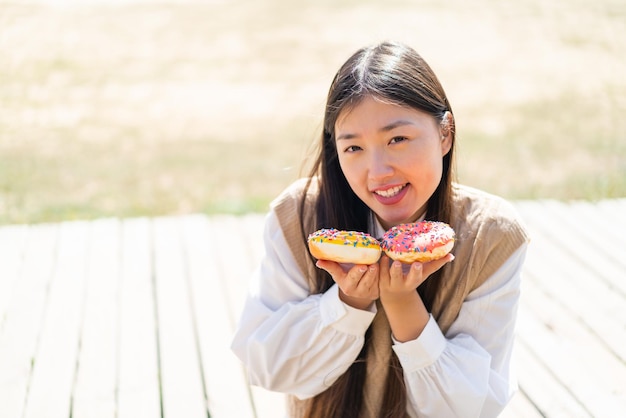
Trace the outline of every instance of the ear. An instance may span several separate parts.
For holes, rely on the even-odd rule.
[[[454,122],[454,118],[451,112],[446,111],[444,115],[440,124],[440,134],[442,151],[442,155],[446,155],[450,150],[452,146],[453,138]]]

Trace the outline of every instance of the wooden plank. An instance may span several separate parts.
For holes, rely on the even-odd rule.
[[[3,327],[7,309],[9,305],[14,288],[16,286],[20,271],[23,266],[23,255],[29,229],[29,225],[17,225],[0,227],[0,254],[2,254],[2,261],[0,264],[0,333]]]
[[[621,361],[626,363],[626,324],[624,316],[624,301],[619,295],[595,281],[593,277],[583,276],[576,276],[575,270],[568,275],[550,274],[550,269],[543,269],[545,274],[542,274],[531,265],[526,270],[526,278],[531,282],[550,299],[550,304],[558,306],[566,312],[588,330],[592,334],[594,339],[603,344],[612,355]],[[567,259],[562,262],[567,263]]]
[[[223,277],[229,277],[229,279],[222,282],[225,286],[225,292],[230,308],[230,316],[233,329],[243,307],[248,290],[250,278],[259,262],[263,251],[262,230],[262,218],[257,216],[250,216],[243,222],[238,218],[227,216],[211,217],[210,222],[212,237],[218,237],[223,245],[216,248],[217,257]],[[250,389],[253,397],[257,418],[271,418],[285,416],[286,402],[284,394],[269,391],[253,385]],[[240,254],[246,254],[246,257],[241,257]],[[251,223],[258,222],[255,226]]]
[[[191,286],[192,304],[197,320],[197,329],[206,389],[207,402],[211,418],[254,417],[255,413],[243,369],[229,347],[234,330],[228,318],[229,314],[222,283],[233,279],[216,266],[216,248],[218,244],[214,230],[210,229],[206,216],[189,216],[182,219],[184,239],[183,243]]]
[[[624,276],[624,268],[604,256],[600,246],[590,245],[579,233],[575,233],[573,227],[564,221],[567,217],[568,209],[564,208],[559,212],[554,213],[550,208],[555,205],[548,201],[530,204],[518,204],[525,219],[532,225],[534,229],[542,232],[560,247],[564,251],[568,253],[568,259],[582,268],[588,276],[592,276],[600,278],[626,299],[626,281],[620,279]]]
[[[606,224],[601,225],[597,219],[584,217],[575,203],[567,205],[561,202],[551,201],[545,201],[542,207],[542,219],[550,219],[552,229],[558,231],[558,235],[567,246],[568,251],[576,258],[590,265],[598,275],[602,276],[604,280],[626,297],[626,283],[622,278],[626,273],[626,252],[623,247],[626,243],[626,235],[622,234],[608,245],[609,232],[603,232],[612,227]]]
[[[584,201],[578,201],[571,204],[567,207],[560,207],[569,215],[570,221],[582,224],[588,234],[591,234],[598,239],[594,240],[601,249],[609,254],[614,261],[620,264],[626,270],[626,252],[623,245],[626,244],[626,236],[624,233],[626,230],[626,204],[623,208],[622,219],[611,214],[605,214],[601,204]],[[618,221],[622,220],[623,225]]]
[[[528,397],[524,391],[521,388],[513,397],[503,412],[499,416],[499,418],[540,418],[544,417]]]
[[[0,332],[0,416],[7,418],[22,418],[30,383],[42,325],[48,298],[47,286],[51,279],[56,259],[56,245],[59,225],[39,225],[31,227],[23,256],[23,265],[19,270],[20,274],[7,305],[3,326]]]
[[[608,199],[606,200],[602,200],[594,204],[599,216],[605,219],[608,219],[611,223],[615,225],[616,230],[621,231],[626,231],[626,199]]]
[[[112,418],[116,417],[117,364],[117,349],[118,296],[120,249],[119,243],[120,229],[119,221],[112,219],[103,219],[92,222],[86,270],[86,290],[77,373],[72,404],[72,418]]]
[[[258,418],[267,418],[286,417],[287,403],[286,395],[281,393],[269,391],[263,388],[256,386],[251,386],[252,393]]]
[[[522,301],[526,314],[520,317],[520,341],[538,358],[543,359],[545,366],[579,401],[587,413],[593,416],[609,416],[616,411],[626,410],[626,389],[623,384],[626,380],[626,365],[610,354],[588,329],[573,318],[539,291],[531,286],[524,288],[525,296]]]
[[[595,337],[608,346],[613,354],[622,360],[626,362],[626,313],[623,308],[625,300],[602,281],[597,279],[589,267],[572,261],[571,256],[557,243],[552,239],[548,238],[541,229],[535,229],[524,268],[524,279],[533,282],[535,287],[551,298],[551,303],[561,305],[569,314],[588,327]],[[594,306],[593,310],[587,307]]]
[[[44,319],[44,323],[40,342],[33,367],[33,372],[24,414],[24,418],[67,418],[70,414],[70,402],[75,373],[82,305],[84,295],[83,291],[85,270],[86,248],[89,223],[83,222],[69,222],[60,224],[60,236],[58,246],[58,257],[50,287],[49,299]]]
[[[265,215],[259,214],[249,214],[238,218],[239,227],[238,230],[242,236],[247,236],[255,238],[247,241],[246,239],[246,251],[249,256],[249,264],[252,270],[258,266],[265,251],[263,240],[263,234]],[[248,279],[249,275],[245,278]]]
[[[236,217],[219,215],[209,218],[209,225],[213,239],[218,239],[221,244],[215,248],[217,266],[222,276],[230,279],[222,281],[228,309],[228,317],[231,327],[234,328],[241,312],[247,294],[249,277],[253,268],[248,256],[250,241],[262,243],[257,240],[261,237],[253,237],[242,230]]]
[[[239,260],[239,268],[236,276],[241,280],[235,281],[228,281],[228,291],[236,303],[233,307],[234,317],[238,318],[247,294],[251,276],[261,261],[264,251],[263,232],[264,216],[256,215],[248,215],[236,219],[236,225],[229,222],[221,222],[217,225],[224,229],[224,234],[229,230],[234,232],[233,236],[239,238],[240,242],[239,246],[248,256],[243,260]],[[251,386],[251,390],[257,415],[258,418],[272,418],[286,416],[287,400],[283,393],[273,392],[257,386]]]
[[[145,217],[122,221],[121,273],[119,303],[119,356],[118,399],[118,418],[161,418],[161,413],[155,313],[152,270],[151,231],[150,220]]]
[[[192,418],[208,416],[195,331],[193,325],[192,311],[190,307],[187,272],[182,255],[179,224],[176,218],[164,217],[153,219],[154,235],[154,265],[158,326],[162,404],[164,418],[175,418],[179,417]]]
[[[592,417],[568,389],[566,385],[555,376],[536,353],[530,350],[525,343],[520,343],[516,348],[516,360],[519,365],[518,370],[518,376],[520,392],[535,409],[539,416],[552,417]],[[524,413],[518,409],[511,417],[526,417],[531,416],[532,409],[523,409]]]

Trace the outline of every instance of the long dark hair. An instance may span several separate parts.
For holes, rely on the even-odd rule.
[[[319,189],[315,209],[315,229],[326,228],[367,231],[371,214],[370,210],[351,189],[340,167],[335,140],[335,123],[342,112],[357,105],[366,97],[374,97],[389,103],[416,109],[431,115],[440,123],[449,123],[446,127],[452,136],[452,145],[449,152],[443,157],[443,174],[437,189],[428,201],[426,219],[450,222],[455,133],[454,118],[446,118],[446,113],[452,111],[443,88],[431,68],[415,50],[401,43],[384,42],[377,45],[360,49],[350,57],[338,71],[330,87],[326,104],[321,141],[318,146],[317,156],[309,174],[308,190],[312,181],[319,181]],[[362,401],[362,384],[365,375],[367,342],[358,358],[345,374],[327,390],[309,402],[306,418],[359,417]],[[392,354],[383,407],[383,417],[404,417],[406,413],[406,392],[403,381],[402,371],[396,356]],[[429,312],[440,281],[440,271],[428,277],[418,290]],[[324,293],[334,282],[329,274],[319,268],[310,283],[313,293]],[[311,231],[306,230],[304,216],[301,216],[303,240]],[[300,208],[302,214],[305,203],[303,198]]]

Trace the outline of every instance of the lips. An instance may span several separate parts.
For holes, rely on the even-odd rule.
[[[399,185],[385,190],[377,190],[373,192],[377,194],[378,195],[387,198],[393,197],[394,196],[398,194],[406,185]]]
[[[403,198],[406,193],[408,189],[408,184],[402,184],[383,189],[374,190],[373,193],[374,197],[381,203],[387,205],[391,205],[399,202]]]

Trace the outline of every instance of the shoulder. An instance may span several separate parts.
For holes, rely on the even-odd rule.
[[[528,231],[521,217],[513,204],[502,198],[480,190],[460,185],[455,185],[453,190],[454,202],[451,224],[457,235],[458,250],[459,256],[467,252],[475,262],[475,266],[484,269],[483,273],[492,272],[509,258],[516,250],[530,242]]]
[[[295,205],[302,200],[304,194],[306,193],[308,198],[312,198],[317,195],[318,186],[318,182],[316,178],[306,178],[301,178],[295,181],[288,186],[270,203],[270,208],[275,211],[278,207]]]
[[[453,204],[451,220],[451,227],[455,230],[457,239],[455,245],[455,262],[448,269],[451,275],[460,278],[465,278],[468,285],[468,290],[474,290],[487,280],[515,254],[529,242],[529,236],[522,220],[518,214],[513,204],[502,198],[481,190],[462,185],[454,184],[453,189]]]
[[[274,228],[280,231],[288,248],[305,276],[314,277],[315,269],[308,255],[308,250],[306,244],[306,238],[315,226],[314,205],[317,194],[317,178],[304,178],[296,181],[287,187],[270,205],[270,215],[275,221]]]
[[[504,211],[503,215],[512,216],[516,216],[514,206],[508,201],[501,197],[473,187],[455,183],[453,186],[453,198],[456,205],[460,205],[465,211],[482,211],[490,209],[496,210],[498,214]]]
[[[457,184],[453,184],[453,223],[463,226],[472,230],[483,229],[494,230],[491,232],[512,233],[519,235],[521,240],[527,241],[527,230],[521,217],[512,203],[503,198],[478,189],[463,185]]]
[[[439,293],[433,306],[433,311],[442,330],[446,330],[456,319],[459,313],[453,301],[464,301],[468,294],[481,286],[499,270],[508,273],[497,276],[499,281],[504,282],[515,279],[515,275],[506,266],[523,259],[524,248],[529,240],[525,227],[513,204],[502,198],[481,190],[462,185],[454,184],[452,191],[452,209],[450,224],[457,234],[454,249],[455,261],[444,266],[443,273],[447,278],[441,281]]]

